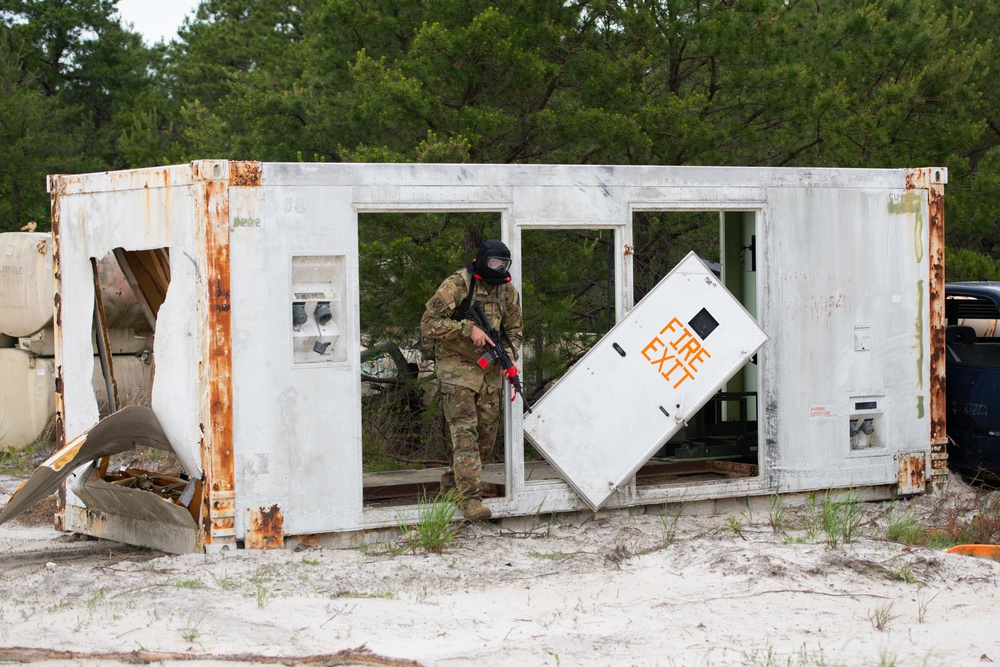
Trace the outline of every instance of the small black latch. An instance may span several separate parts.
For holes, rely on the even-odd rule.
[[[626,353],[617,343],[613,343],[613,347],[622,357],[626,357]]]

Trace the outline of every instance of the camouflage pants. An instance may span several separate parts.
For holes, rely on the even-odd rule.
[[[453,469],[458,492],[465,498],[480,498],[482,494],[481,475],[484,463],[490,460],[495,445],[500,419],[500,389],[489,387],[485,381],[478,391],[457,385],[441,384],[441,394],[445,419],[448,425],[451,437]]]

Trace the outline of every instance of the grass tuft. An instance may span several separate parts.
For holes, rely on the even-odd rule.
[[[397,523],[404,534],[412,554],[420,551],[441,553],[447,545],[453,541],[457,529],[454,524],[457,512],[458,493],[454,490],[448,492],[430,500],[425,493],[418,501],[418,519],[416,525],[410,525],[398,519]]]
[[[571,559],[576,557],[576,554],[561,552],[562,551],[550,552],[531,551],[529,555],[534,558],[556,560]]]
[[[253,595],[258,608],[263,608],[267,602],[274,594],[270,584],[274,577],[274,572],[268,567],[262,567],[258,566],[250,576],[248,581],[254,586]]]
[[[834,500],[828,493],[821,501],[819,518],[827,544],[832,547],[853,542],[857,538],[862,518],[862,501],[850,492],[844,500]]]
[[[922,525],[914,514],[910,511],[898,516],[891,512],[886,515],[887,521],[885,536],[887,540],[908,545],[919,545],[926,544],[928,540],[928,535],[926,527]]]
[[[886,604],[876,608],[869,613],[868,619],[876,630],[881,631],[885,631],[889,626],[897,617],[892,613],[896,600],[894,599]]]
[[[776,489],[771,495],[769,499],[769,524],[774,534],[782,534],[785,530],[788,524],[787,512],[780,494],[780,489]]]
[[[20,477],[30,475],[36,468],[38,464],[46,458],[46,453],[51,451],[53,447],[51,443],[43,442],[34,442],[26,445],[22,448],[10,447],[0,447],[0,474]]]

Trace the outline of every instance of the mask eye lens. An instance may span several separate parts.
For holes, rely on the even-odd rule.
[[[487,260],[487,267],[492,270],[497,271],[506,271],[509,267],[512,260],[501,258],[492,257]]]

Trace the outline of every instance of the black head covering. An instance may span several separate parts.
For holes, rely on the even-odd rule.
[[[476,258],[469,264],[468,269],[478,280],[482,280],[490,285],[498,285],[512,281],[507,268],[498,271],[491,269],[488,265],[489,258],[498,258],[506,260],[509,266],[511,255],[507,246],[501,240],[486,240],[478,249]]]

